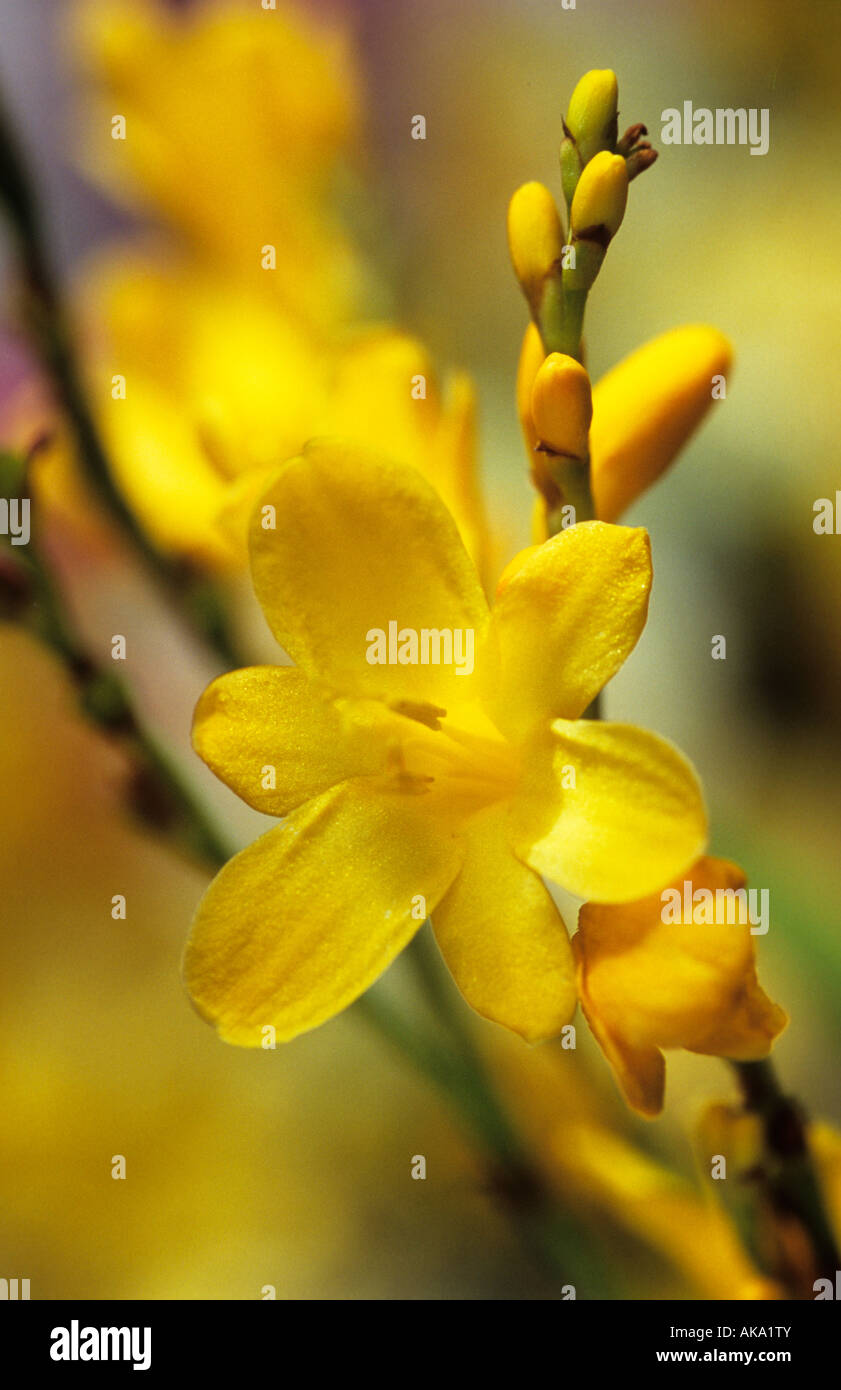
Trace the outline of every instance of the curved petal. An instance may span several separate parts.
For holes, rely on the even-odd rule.
[[[281,1041],[318,1026],[354,1001],[381,974],[420,927],[423,917],[412,914],[420,895],[428,912],[438,903],[459,870],[462,850],[459,841],[443,832],[422,798],[390,793],[367,783],[345,783],[298,808],[288,819],[232,859],[214,879],[198,908],[185,954],[184,978],[196,1007],[227,1042],[260,1047],[270,1026]]]
[[[728,371],[733,354],[729,341],[716,328],[697,323],[674,329],[648,342],[624,359],[601,379],[593,390],[593,417],[590,434],[591,478],[597,516],[606,521],[615,521],[639,494],[652,484],[670,464],[697,427],[713,401],[713,378]]]
[[[292,667],[264,666],[231,671],[218,678],[203,692],[195,711],[192,736],[194,748],[214,773],[246,802],[263,813],[282,816],[306,800],[348,778],[384,771],[387,753],[385,736],[377,738],[369,720],[364,728],[351,720],[336,704],[321,697],[304,673]]]
[[[452,659],[429,663],[403,664],[397,659],[400,632],[433,632],[471,632],[474,653],[487,624],[487,607],[477,576],[452,519],[431,486],[416,471],[339,440],[317,440],[279,469],[252,521],[250,543],[254,588],[277,640],[306,672],[321,678],[339,692],[387,699],[421,699],[444,705],[466,698],[469,681]],[[375,632],[386,640],[391,622],[396,640],[382,662],[373,663]],[[266,506],[275,508],[276,530],[264,527]]]
[[[646,531],[583,521],[515,559],[501,580],[489,630],[486,662],[486,702],[500,728],[515,740],[556,717],[576,719],[621,666],[635,646],[645,624],[651,580],[650,545]]]
[[[702,795],[693,767],[671,743],[651,733],[626,724],[556,720],[548,731],[536,737],[523,754],[523,781],[512,809],[516,850],[531,867],[578,896],[606,902],[626,902],[652,892],[691,864],[705,847],[707,827]]]
[[[433,926],[440,949],[464,997],[477,1012],[535,1042],[556,1035],[573,1016],[576,1005],[573,956],[562,917],[539,877],[517,859],[511,849],[507,807],[501,802],[474,817],[466,831],[466,856],[461,872],[435,912]]]
[[[662,1106],[665,1072],[661,1048],[682,1048],[699,1053],[749,1060],[766,1056],[786,1021],[785,1013],[764,994],[756,978],[754,945],[746,913],[740,917],[734,893],[744,889],[745,876],[735,864],[703,857],[666,889],[634,902],[618,906],[588,903],[582,907],[574,947],[578,965],[578,981],[583,1010],[631,1106],[645,1114],[656,1114]],[[700,889],[709,894],[713,920],[686,921],[664,911],[668,893],[683,902],[688,884],[689,902]],[[732,900],[719,906],[714,896],[720,891]]]

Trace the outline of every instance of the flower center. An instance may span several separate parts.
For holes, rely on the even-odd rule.
[[[412,723],[393,747],[394,772],[408,791],[441,793],[453,809],[468,813],[510,796],[514,791],[519,775],[519,757],[513,746],[502,737],[491,722],[474,705],[450,712],[430,705],[410,705],[405,702],[392,707]]]

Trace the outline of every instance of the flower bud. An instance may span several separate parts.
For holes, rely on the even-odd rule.
[[[618,87],[616,75],[612,70],[591,70],[580,79],[571,96],[565,123],[567,130],[577,144],[582,165],[586,165],[600,150],[612,152],[615,148],[617,135],[617,117]]]
[[[556,454],[575,459],[586,459],[588,455],[588,436],[592,415],[592,402],[589,376],[583,366],[573,358],[560,353],[551,353],[536,373],[531,399],[531,409],[533,426],[541,446]]]
[[[516,394],[518,413],[530,460],[533,464],[533,455],[539,441],[534,426],[531,407],[532,391],[537,374],[546,357],[546,353],[537,327],[531,322],[527,328],[523,339],[516,377]]]
[[[628,188],[628,175],[626,163],[623,157],[602,150],[585,166],[576,189],[570,213],[572,236],[584,238],[595,229],[604,229],[607,242],[615,235],[624,217]],[[595,241],[599,237],[589,237]]]
[[[549,190],[539,182],[534,181],[519,187],[510,201],[508,212],[508,239],[512,263],[517,277],[534,313],[538,313],[545,283],[561,256],[564,238],[560,216],[553,197]]]

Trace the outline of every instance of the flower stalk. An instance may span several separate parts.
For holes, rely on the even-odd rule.
[[[782,1227],[795,1223],[805,1236],[810,1257],[793,1260],[785,1256],[786,1242],[781,1241],[770,1257],[768,1272],[790,1288],[794,1297],[814,1298],[814,1280],[826,1277],[834,1287],[837,1269],[841,1269],[841,1254],[828,1216],[820,1182],[809,1146],[805,1113],[799,1102],[783,1091],[772,1062],[767,1059],[759,1061],[731,1061],[741,1091],[743,1112],[758,1117],[761,1126],[762,1150],[758,1161],[747,1175],[765,1211]]]
[[[162,583],[171,602],[188,612],[194,626],[228,669],[242,663],[216,586],[187,567],[170,563],[150,544],[115,483],[103,445],[86,397],[67,311],[50,263],[40,208],[4,102],[0,93],[0,209],[6,216],[20,272],[22,322],[70,429],[85,476],[111,518],[157,582]]]

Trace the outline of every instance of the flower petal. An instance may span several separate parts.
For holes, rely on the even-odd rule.
[[[522,1035],[530,1043],[554,1036],[573,1016],[576,1006],[573,957],[562,917],[540,878],[516,858],[511,848],[507,806],[500,802],[473,818],[466,832],[466,857],[460,874],[436,910],[433,925],[438,945],[464,997],[478,1013]]]
[[[426,912],[435,907],[459,871],[462,851],[459,841],[443,832],[422,798],[390,793],[369,783],[345,783],[304,804],[285,821],[232,859],[215,878],[200,903],[183,962],[185,981],[196,1006],[228,1042],[259,1047],[272,1026],[278,1040],[287,1040],[322,1023],[353,1002],[383,972],[420,926],[422,919],[412,915],[413,901],[422,895]]]
[[[590,448],[592,485],[597,515],[605,521],[615,521],[637,496],[659,478],[691,436],[712,403],[713,376],[727,372],[733,355],[730,343],[716,328],[698,323],[674,329],[643,345],[606,374],[594,388]]]
[[[233,568],[237,558],[216,527],[216,517],[225,494],[225,484],[201,450],[194,428],[159,387],[135,373],[125,398],[115,404],[109,397],[98,412],[98,422],[104,438],[117,485],[154,543],[166,552],[187,556],[212,569]]]
[[[364,727],[331,701],[322,698],[307,676],[296,668],[268,666],[231,671],[217,678],[203,693],[196,707],[193,725],[193,746],[212,771],[244,800],[259,811],[281,817],[307,799],[348,778],[383,771],[386,760],[386,736],[378,738],[368,720]]]
[[[645,530],[615,527],[598,522],[584,522],[565,530],[515,561],[501,579],[489,633],[487,664],[487,703],[501,729],[512,738],[523,738],[531,729],[556,717],[576,719],[626,660],[638,640],[646,619],[651,576],[650,545]]]
[[[587,902],[582,908],[574,943],[582,1008],[631,1106],[645,1114],[656,1114],[662,1108],[665,1068],[660,1048],[681,1048],[704,1054],[751,1060],[766,1056],[786,1021],[785,1013],[764,994],[756,979],[754,945],[748,921],[728,920],[724,908],[712,923],[663,920],[665,890],[620,907]],[[745,876],[735,864],[703,857],[685,874],[691,896],[700,889],[732,892],[744,888]],[[669,885],[684,899],[683,877]]]
[[[443,704],[465,698],[469,677],[458,674],[456,664],[371,664],[366,660],[374,631],[430,630],[472,630],[475,651],[486,627],[487,607],[475,570],[458,535],[455,523],[430,485],[416,471],[339,440],[317,440],[278,471],[251,523],[251,559],[255,590],[276,638],[300,666],[344,694],[433,701]],[[265,506],[275,507],[276,529],[263,529]]]
[[[664,739],[628,724],[556,720],[547,732],[537,735],[523,755],[524,772],[520,792],[513,806],[517,852],[534,869],[578,896],[608,902],[626,902],[652,891],[692,864],[705,845],[707,829],[702,793],[693,768],[678,750]]]

